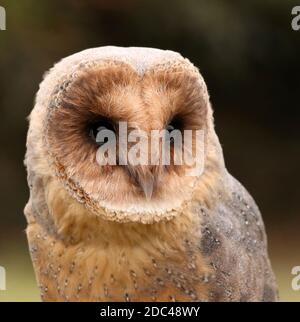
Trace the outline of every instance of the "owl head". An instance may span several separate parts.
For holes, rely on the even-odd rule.
[[[44,180],[51,180],[60,184],[74,201],[82,204],[87,210],[108,220],[149,222],[170,218],[178,213],[179,209],[194,198],[195,192],[204,197],[209,187],[213,187],[213,178],[223,166],[222,154],[219,143],[214,131],[212,112],[206,85],[197,68],[180,54],[170,51],[147,48],[101,47],[84,51],[68,57],[57,64],[47,73],[38,93],[35,106],[30,117],[30,127],[28,137],[27,165],[32,173]],[[160,137],[155,146],[150,142],[153,133],[168,133],[174,130],[182,134],[186,131],[202,130],[203,146],[200,157],[203,161],[203,171],[194,175],[187,175],[187,170],[191,169],[191,164],[175,164],[174,159],[181,148],[176,147],[171,136]],[[162,160],[162,140],[167,140],[171,158],[169,164],[157,163],[134,164],[123,161],[127,151],[134,148],[134,143],[128,139],[132,130],[142,134],[139,140],[150,139],[146,154],[155,154],[157,160]],[[102,130],[115,135],[114,144],[115,160],[111,163],[101,163],[97,158],[99,151],[107,141],[97,139]],[[191,136],[191,151],[197,147],[196,136]],[[125,126],[125,138],[120,135],[120,124]],[[138,147],[145,147],[144,143]]]

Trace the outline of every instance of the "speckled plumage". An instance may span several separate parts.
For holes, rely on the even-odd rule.
[[[38,93],[35,107],[31,114],[27,145],[26,163],[31,197],[24,211],[28,222],[27,234],[32,259],[43,300],[50,301],[148,301],[272,301],[277,299],[277,289],[267,253],[267,243],[262,219],[256,204],[248,193],[226,170],[220,145],[214,130],[212,112],[205,83],[198,71],[188,60],[173,52],[142,48],[101,47],[84,51],[62,60],[46,76]],[[122,169],[116,170],[109,169],[109,175],[104,175],[105,170],[94,167],[94,150],[80,141],[82,133],[75,127],[87,117],[85,113],[107,113],[114,109],[115,115],[131,118],[145,128],[162,127],[172,108],[176,110],[190,109],[195,117],[186,118],[191,126],[199,126],[206,130],[204,174],[196,178],[183,177],[180,172],[175,171],[161,176],[157,190],[151,201],[146,202],[135,184],[126,179]],[[104,102],[102,91],[110,97]],[[104,110],[104,104],[112,104],[111,108]]]

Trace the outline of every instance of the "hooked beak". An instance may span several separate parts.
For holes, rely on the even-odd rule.
[[[147,201],[151,200],[152,197],[155,190],[157,186],[158,176],[160,171],[160,167],[158,166],[144,166],[138,165],[140,166],[128,166],[127,168],[130,175],[134,180],[137,186],[139,186],[143,192]]]

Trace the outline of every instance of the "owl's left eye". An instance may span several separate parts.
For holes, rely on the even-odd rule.
[[[166,130],[170,133],[175,130],[177,130],[181,131],[183,127],[183,125],[182,121],[179,116],[176,116],[172,118],[166,127]]]
[[[171,123],[167,125],[169,126],[166,127],[166,129],[169,133],[176,129],[175,126]]]
[[[102,119],[104,120],[100,120],[89,125],[89,135],[92,140],[98,145],[102,145],[108,141],[108,138],[106,137],[103,142],[98,140],[98,136],[101,131],[110,131],[115,132],[115,128],[112,122],[108,121],[110,120]]]
[[[179,122],[175,119],[166,126],[166,130],[168,133],[168,135],[166,135],[166,139],[170,141],[171,144],[175,143],[174,142],[174,136],[179,133],[174,133],[181,130],[181,127]],[[176,132],[173,132],[174,131]]]

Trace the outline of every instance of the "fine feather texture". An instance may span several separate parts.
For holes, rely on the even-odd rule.
[[[124,301],[128,293],[128,300],[137,301],[161,300],[168,301],[173,299],[186,301],[199,299],[208,300],[208,283],[203,283],[204,278],[209,275],[210,269],[193,243],[190,242],[199,225],[199,218],[187,212],[173,221],[163,221],[150,225],[138,223],[119,223],[106,221],[88,212],[80,203],[75,203],[60,183],[54,179],[46,184],[45,201],[49,208],[49,212],[53,215],[56,230],[54,234],[46,231],[36,222],[30,225],[27,229],[33,261],[35,265],[43,298],[49,301],[71,300],[92,301]],[[180,283],[182,289],[179,293],[176,289]],[[28,212],[33,214],[32,209],[28,208]],[[197,275],[190,275],[197,270]]]
[[[72,181],[68,188],[83,191],[89,196],[91,208],[105,205],[113,210],[128,209],[128,204],[132,204],[136,207],[140,204],[144,205],[144,196],[139,186],[135,184],[133,173],[140,168],[108,166],[102,168],[95,162],[97,146],[90,141],[86,134],[86,125],[100,117],[104,117],[117,122],[127,121],[130,128],[139,128],[147,131],[164,129],[170,120],[175,117],[181,120],[183,127],[190,130],[197,129],[206,129],[209,121],[207,117],[208,103],[202,98],[208,95],[205,90],[198,81],[198,75],[192,68],[191,64],[184,62],[178,66],[154,71],[151,69],[140,76],[129,66],[123,63],[102,61],[94,64],[93,69],[89,66],[81,72],[77,72],[76,78],[72,80],[67,77],[66,85],[60,86],[57,95],[52,97],[46,123],[45,143],[47,151],[54,160],[56,170],[60,176],[64,176]],[[189,199],[196,179],[185,175],[185,167],[168,166],[166,171],[160,171],[155,167],[157,187],[152,196],[152,201],[148,207],[152,206],[154,212],[159,212],[177,207],[185,200]],[[145,172],[151,167],[142,167]],[[115,198],[116,194],[123,197]],[[127,169],[132,175],[128,176]]]
[[[124,301],[166,300],[203,301],[259,301],[276,299],[276,285],[268,258],[265,232],[259,211],[253,200],[240,184],[227,173],[220,144],[214,130],[212,111],[205,83],[198,70],[186,59],[175,52],[144,48],[99,47],[73,55],[59,62],[46,76],[40,87],[35,106],[30,116],[30,126],[28,134],[26,160],[30,190],[30,199],[25,209],[28,226],[27,232],[32,258],[43,299],[50,301]],[[148,132],[153,129],[163,129],[173,119],[181,129],[200,129],[205,132],[204,151],[204,172],[196,177],[185,176],[186,166],[99,166],[96,162],[96,145],[88,138],[87,125],[99,118],[107,118],[115,122],[125,121],[133,128],[140,128]],[[152,190],[148,200],[144,195],[150,177],[153,182]]]

